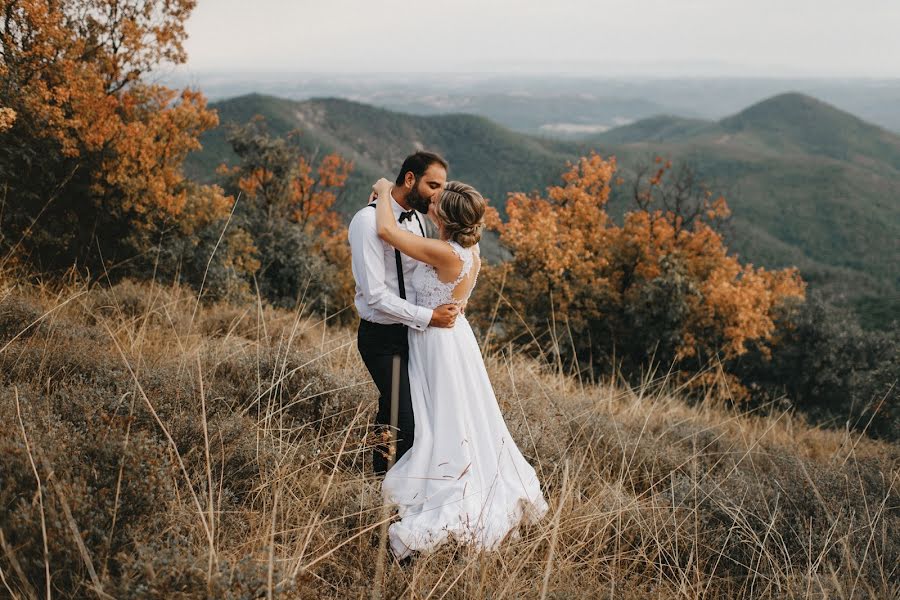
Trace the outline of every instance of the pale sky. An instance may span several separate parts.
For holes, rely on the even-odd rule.
[[[188,72],[209,71],[384,72],[566,72],[605,75],[822,76],[900,78],[900,0],[572,0],[523,1],[503,0],[447,0],[443,2],[380,0],[200,0],[187,25]]]

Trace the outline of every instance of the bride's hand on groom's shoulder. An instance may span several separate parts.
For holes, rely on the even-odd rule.
[[[386,189],[389,193],[393,185],[389,180],[384,178],[380,178],[372,187],[372,191],[369,196],[367,200],[367,204],[371,204],[373,202],[378,198],[380,189]]]
[[[373,191],[372,198],[376,198],[382,194],[388,194],[393,186],[392,182],[384,178],[380,178],[372,187]]]

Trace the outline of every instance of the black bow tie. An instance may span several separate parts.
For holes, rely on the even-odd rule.
[[[400,217],[399,215],[398,223],[402,223],[406,220],[412,220],[413,216],[414,216],[415,210],[408,210],[410,211],[405,211],[401,212]]]

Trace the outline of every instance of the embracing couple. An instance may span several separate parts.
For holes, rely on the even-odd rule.
[[[484,226],[485,200],[472,186],[447,180],[448,164],[441,156],[427,152],[417,152],[406,158],[394,183],[381,178],[374,186],[369,204],[355,215],[349,227],[353,273],[356,283],[355,305],[360,317],[357,347],[380,393],[376,424],[380,430],[372,461],[374,473],[382,478],[383,501],[396,506],[398,519],[389,526],[390,548],[398,559],[434,550],[450,538],[485,549],[495,549],[508,534],[516,536],[519,522],[535,522],[548,511],[536,474],[512,440],[499,408],[475,337],[462,309],[473,291],[481,264],[478,242]],[[389,446],[392,395],[396,405],[396,464],[390,465]],[[440,239],[428,238],[422,221],[427,216],[435,225]]]

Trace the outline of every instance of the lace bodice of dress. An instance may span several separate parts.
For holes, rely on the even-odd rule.
[[[478,252],[478,244],[470,248],[465,248],[453,241],[447,242],[462,261],[463,265],[459,275],[454,281],[445,283],[439,280],[435,267],[421,262],[416,268],[412,278],[412,282],[417,294],[417,305],[432,309],[443,304],[460,303],[467,301],[475,285],[475,281],[464,298],[458,300],[453,297],[453,292],[457,285],[468,275],[474,263],[473,255]]]

